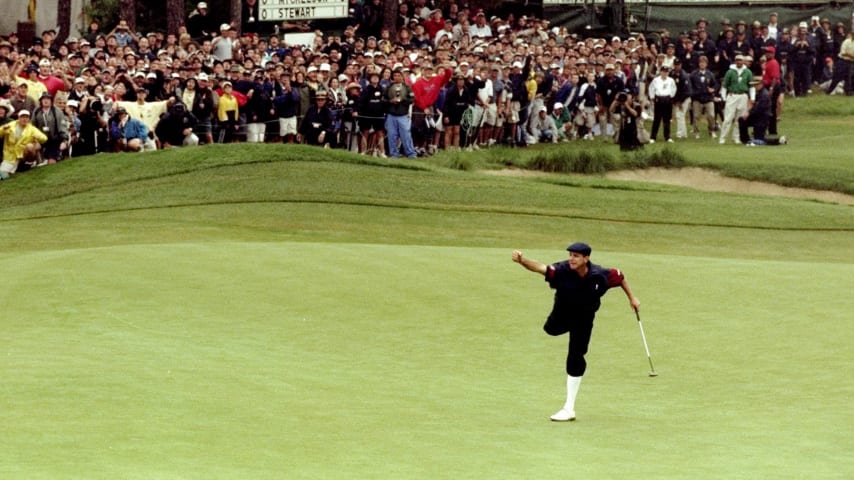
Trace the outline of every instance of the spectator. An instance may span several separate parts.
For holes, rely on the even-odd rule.
[[[319,89],[315,96],[315,104],[308,111],[300,129],[300,133],[305,142],[310,145],[321,145],[328,148],[330,139],[332,134],[332,113],[326,104],[328,99],[328,92],[324,89]]]
[[[32,114],[32,125],[46,134],[47,140],[43,142],[43,146],[41,154],[42,158],[38,166],[46,164],[53,164],[62,159],[63,153],[67,151],[69,143],[69,133],[67,120],[65,115],[61,109],[53,104],[53,97],[46,93],[39,100],[40,105]]]
[[[210,40],[217,31],[217,22],[209,13],[207,2],[199,2],[196,7],[189,15],[187,21],[187,32],[194,40],[199,41],[206,39]]]
[[[47,139],[47,135],[30,123],[30,112],[22,109],[18,114],[17,121],[0,126],[0,136],[3,140],[3,160],[0,164],[0,180],[6,180],[17,171],[21,164],[35,165],[38,161],[39,153],[41,146]]]
[[[74,148],[74,155],[78,157],[108,151],[108,142],[109,138],[108,123],[107,119],[105,115],[104,103],[99,97],[86,94],[79,99],[78,116],[80,123],[77,138],[77,143]]]
[[[111,122],[110,130],[111,139],[113,140],[116,152],[121,152],[128,151],[133,152],[152,151],[157,149],[155,141],[149,135],[149,130],[145,123],[140,120],[131,117],[126,109],[122,107],[117,107],[115,115]]]
[[[724,114],[724,119],[720,132],[719,143],[724,145],[727,135],[738,117],[747,116],[750,107],[749,103],[753,100],[754,91],[751,86],[752,74],[744,65],[744,55],[736,55],[735,60],[735,66],[727,71],[721,85],[721,98],[726,102]],[[734,143],[741,143],[737,131],[734,131],[733,138]]]
[[[448,90],[443,110],[444,140],[445,149],[449,151],[460,151],[460,127],[463,115],[469,106],[473,104],[473,98],[471,98],[470,91],[466,86],[466,77],[461,73],[457,73],[454,77],[454,82]]]
[[[674,111],[676,118],[676,139],[684,139],[688,137],[686,116],[690,115],[692,88],[690,76],[682,67],[682,60],[676,59],[670,74],[676,85],[676,94],[673,99]]]
[[[673,100],[677,92],[677,88],[675,82],[669,75],[670,68],[664,65],[660,68],[659,75],[650,84],[649,98],[653,105],[653,121],[650,139],[650,143],[655,143],[660,126],[663,124],[664,138],[668,143],[672,143],[671,132],[671,124]]]
[[[411,88],[405,83],[402,69],[398,68],[393,71],[393,82],[384,92],[384,98],[387,113],[385,123],[385,128],[388,133],[389,153],[393,159],[399,157],[401,151],[408,159],[417,157],[411,134],[411,127],[410,108],[414,99],[414,94]]]
[[[159,121],[156,128],[156,135],[164,148],[184,146],[193,146],[198,145],[199,141],[198,137],[194,134],[194,128],[197,122],[195,116],[186,108],[185,104],[179,101],[174,103],[169,107],[168,111]]]
[[[221,85],[221,90],[218,91],[219,99],[217,110],[217,119],[220,125],[219,143],[231,143],[238,140],[237,135],[239,131],[239,103],[230,81],[224,81]]]
[[[557,143],[559,136],[553,117],[548,114],[546,105],[544,105],[539,107],[536,115],[534,115],[529,123],[529,133],[535,138],[538,143]]]
[[[385,156],[382,150],[384,141],[385,115],[383,100],[383,91],[379,84],[380,75],[375,69],[368,76],[369,83],[363,88],[360,98],[358,110],[359,128],[363,136],[363,146],[361,151],[374,156]]]
[[[785,144],[786,140],[785,136],[779,138],[772,141],[766,139],[766,133],[772,113],[772,101],[762,79],[756,79],[751,82],[755,89],[755,101],[752,105],[748,114],[739,118],[738,122],[740,142],[748,146],[755,146]],[[750,139],[749,132],[749,127],[753,127],[753,139]]]
[[[31,112],[35,110],[37,106],[37,100],[35,100],[28,94],[30,82],[22,81],[15,89],[15,93],[9,100],[10,105],[12,106],[14,111],[20,111],[25,110]]]
[[[286,71],[280,74],[278,80],[274,85],[274,94],[273,101],[279,125],[279,133],[284,143],[293,143],[298,132],[297,127],[297,115],[300,103],[300,94],[298,90],[291,85],[291,73]]]
[[[691,74],[691,84],[692,120],[693,133],[696,139],[700,138],[699,124],[701,117],[705,119],[707,126],[708,133],[711,138],[716,138],[716,132],[714,98],[718,88],[717,77],[708,69],[709,61],[705,55],[699,58],[699,68]]]
[[[209,78],[207,74],[203,72],[196,77],[194,83],[188,80],[187,84],[192,93],[191,95],[187,94],[187,88],[182,95],[185,105],[190,106],[191,113],[196,117],[197,121],[195,130],[198,135],[203,135],[205,144],[213,143],[212,122],[215,113],[218,113],[217,107],[218,101],[217,94],[209,88]],[[192,100],[188,103],[187,98],[192,95]],[[195,91],[192,92],[192,85],[195,85]]]
[[[236,38],[236,34],[228,23],[223,23],[219,28],[219,35],[213,38],[211,42],[211,55],[216,59],[222,61],[232,60],[234,54],[234,50],[239,46],[239,42]]]

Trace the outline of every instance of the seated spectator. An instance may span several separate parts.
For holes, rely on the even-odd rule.
[[[38,161],[41,145],[47,140],[47,136],[41,131],[30,123],[30,112],[26,110],[18,111],[17,121],[0,126],[0,136],[3,140],[3,159],[0,165],[0,180],[6,180],[17,171],[21,164],[35,165]]]
[[[175,146],[194,146],[199,144],[199,138],[195,135],[193,130],[197,122],[196,118],[192,113],[188,111],[184,103],[176,102],[169,107],[168,111],[160,120],[157,125],[155,133],[163,148],[167,148]]]
[[[149,131],[146,125],[141,120],[131,117],[126,109],[118,106],[116,114],[111,122],[111,137],[115,143],[115,147],[116,151],[129,151],[133,152],[152,151],[157,149],[156,144],[153,139],[149,137]]]
[[[538,108],[537,114],[532,117],[529,123],[529,134],[533,136],[538,143],[557,143],[559,135],[553,117],[548,114],[547,107],[544,105]]]

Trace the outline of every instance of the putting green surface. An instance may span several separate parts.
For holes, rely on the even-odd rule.
[[[541,478],[793,478],[849,479],[854,475],[851,363],[852,264],[754,260],[594,251],[594,262],[622,268],[642,303],[641,316],[659,377],[651,379],[635,318],[619,288],[607,295],[597,319],[577,407],[578,421],[561,425],[547,420],[563,403],[566,337],[547,337],[540,327],[551,306],[551,292],[542,279],[510,261],[510,249],[290,242],[205,242],[34,251],[0,257],[5,289],[0,370],[0,479],[98,479]],[[526,255],[549,263],[564,258],[561,250],[525,251]]]

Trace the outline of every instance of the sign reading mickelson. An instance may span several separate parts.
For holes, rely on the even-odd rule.
[[[348,5],[347,0],[260,0],[259,5],[259,13],[260,21],[308,20],[314,19],[331,18],[346,18],[348,15]]]

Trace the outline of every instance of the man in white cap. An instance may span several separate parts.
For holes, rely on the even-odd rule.
[[[210,15],[207,3],[203,1],[198,3],[195,10],[188,15],[187,26],[188,33],[195,39],[198,40],[205,38],[211,38],[217,31],[216,24],[216,20]]]
[[[236,37],[236,34],[230,24],[224,23],[219,26],[219,35],[214,38],[211,43],[212,51],[212,55],[217,59],[221,61],[231,60],[233,57],[233,50],[239,47],[239,41]]]
[[[6,180],[18,170],[18,166],[22,161],[29,164],[36,164],[41,146],[47,139],[47,135],[30,123],[30,112],[22,109],[18,114],[18,118],[16,122],[6,124],[0,127],[0,139],[3,139],[3,160],[0,164],[0,180]]]
[[[737,118],[747,115],[754,97],[754,90],[751,84],[753,79],[752,72],[744,64],[744,55],[736,55],[736,64],[727,71],[721,84],[720,94],[725,103],[724,118],[719,137],[719,143],[724,144],[729,130],[733,127],[733,141],[737,144],[741,143],[738,128],[734,124]]]
[[[546,105],[543,105],[538,108],[536,113],[528,123],[529,133],[536,139],[538,143],[557,143],[559,134],[553,119],[548,113]]]

